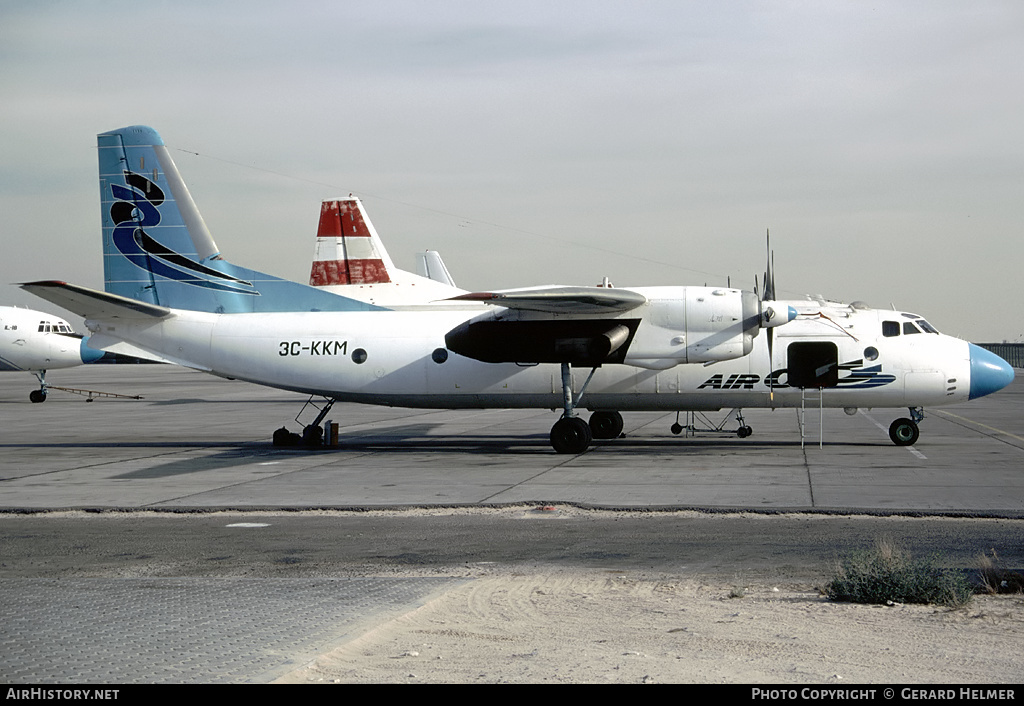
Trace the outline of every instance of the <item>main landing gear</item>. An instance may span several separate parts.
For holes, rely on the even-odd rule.
[[[621,435],[624,423],[621,414],[616,411],[596,411],[591,416],[589,422],[585,422],[579,417],[563,417],[553,426],[550,436],[551,445],[557,452],[577,454],[582,453],[587,449],[593,439],[607,440],[617,438]]]
[[[594,439],[598,439],[605,440],[618,438],[622,432],[624,424],[623,419],[620,413],[616,411],[596,411],[591,416],[589,422],[589,426]]]
[[[592,415],[589,423],[576,416],[575,409],[597,369],[595,366],[591,371],[575,399],[573,398],[571,372],[570,364],[564,361],[561,366],[563,401],[563,416],[553,425],[549,438],[551,445],[556,452],[567,454],[580,454],[586,451],[594,438],[603,439],[616,438],[621,433],[623,425],[622,417],[618,412],[598,411]]]
[[[556,422],[551,430],[549,438],[551,445],[556,452],[566,454],[580,454],[586,451],[593,439],[593,435],[588,423],[576,416],[563,417]]]
[[[909,409],[912,418],[900,418],[895,420],[889,427],[889,435],[894,444],[898,446],[909,446],[915,444],[919,437],[920,433],[918,424],[924,417],[924,412],[922,408],[918,407]]]

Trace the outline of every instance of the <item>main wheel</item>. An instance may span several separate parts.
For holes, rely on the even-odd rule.
[[[550,435],[550,443],[556,452],[568,454],[579,454],[585,452],[592,440],[592,433],[588,424],[578,417],[561,418],[552,428]]]
[[[912,445],[918,440],[920,432],[917,423],[910,419],[906,418],[899,418],[890,425],[889,431],[889,435],[894,444],[898,446],[908,446]]]
[[[597,411],[592,414],[589,421],[589,425],[593,438],[598,439],[613,439],[618,438],[622,431],[624,423],[621,414],[616,411]]]

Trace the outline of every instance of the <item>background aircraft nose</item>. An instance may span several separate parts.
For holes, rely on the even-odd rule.
[[[974,344],[969,344],[970,360],[970,386],[969,399],[973,399],[990,394],[1004,388],[1014,380],[1014,370],[1007,362],[997,355]]]
[[[88,340],[88,336],[81,341],[80,348],[80,356],[83,363],[90,363],[103,357],[104,352],[90,348],[87,344]]]

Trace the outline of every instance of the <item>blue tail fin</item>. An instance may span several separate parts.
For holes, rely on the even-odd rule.
[[[344,311],[378,309],[374,306],[234,265],[221,258],[220,253],[160,136],[151,127],[131,126],[98,135],[100,185],[103,226],[105,291],[163,307],[222,313],[303,311]]]

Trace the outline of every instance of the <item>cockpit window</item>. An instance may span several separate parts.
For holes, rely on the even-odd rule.
[[[924,332],[929,333],[938,334],[939,332],[924,319],[920,319],[916,321],[917,324]]]
[[[884,337],[892,337],[900,335],[900,323],[896,321],[882,321],[882,332]]]
[[[922,332],[911,322],[903,322],[903,331],[904,335],[917,334]]]
[[[52,333],[50,332],[69,334],[73,334],[73,331],[69,325],[65,323],[53,323],[45,321],[40,321],[38,327],[38,332],[43,333]]]

